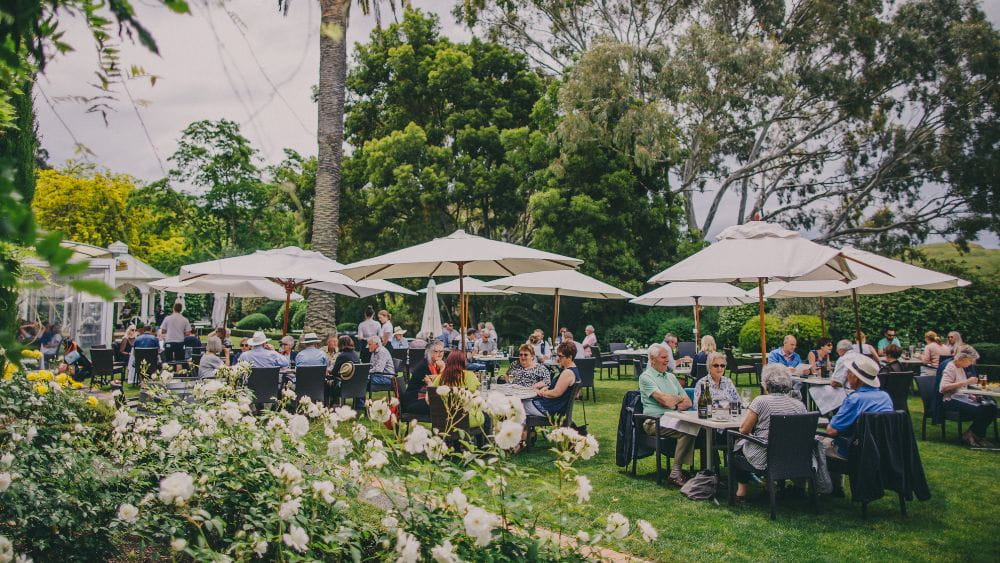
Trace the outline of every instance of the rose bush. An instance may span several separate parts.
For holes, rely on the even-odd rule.
[[[143,391],[148,400],[135,410],[123,408],[113,414],[87,400],[83,393],[37,376],[31,381],[19,374],[0,383],[0,450],[0,544],[9,539],[12,553],[26,553],[36,558],[105,559],[128,549],[146,549],[150,558],[171,554],[196,560],[298,560],[365,559],[411,561],[505,560],[524,559],[552,561],[590,559],[594,545],[638,531],[647,540],[657,534],[647,522],[633,525],[617,513],[583,531],[566,524],[589,500],[592,484],[575,466],[597,454],[598,441],[566,427],[548,432],[559,479],[534,504],[510,487],[530,473],[511,461],[509,451],[517,445],[525,416],[521,403],[498,394],[479,394],[453,388],[442,396],[450,420],[444,433],[413,423],[384,426],[394,416],[385,400],[368,402],[368,423],[349,407],[327,408],[286,392],[275,409],[254,412],[252,395],[241,384],[249,370],[246,365],[220,370],[222,378],[196,384],[190,402],[177,400],[169,388],[177,383],[172,373],[151,374]],[[477,446],[462,429],[464,418],[476,410],[492,416],[494,432]],[[552,530],[539,529],[535,524],[542,513],[562,515]],[[32,388],[39,381],[51,389],[43,394]]]

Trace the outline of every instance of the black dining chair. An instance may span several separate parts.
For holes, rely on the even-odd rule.
[[[368,391],[368,381],[370,370],[370,364],[362,363],[358,364],[354,364],[354,371],[352,376],[346,380],[341,380],[341,390],[340,394],[341,404],[348,399],[362,400],[366,398]]]
[[[888,393],[893,403],[894,410],[901,410],[909,412],[908,405],[908,399],[914,376],[913,372],[907,371],[903,371],[897,372],[880,370],[878,374],[881,389]]]
[[[325,391],[326,370],[326,366],[297,366],[295,370],[295,383],[296,401],[300,401],[303,396],[307,396],[314,402],[323,404]]]
[[[449,420],[443,397],[437,393],[437,387],[428,387],[427,393],[429,405],[429,418],[432,428],[445,436],[446,443],[453,449],[460,449],[462,440],[472,439],[477,446],[485,443],[485,434],[482,427],[470,427],[468,414],[460,409],[453,409],[452,415],[455,419]]]
[[[663,469],[662,456],[666,457],[666,471],[670,470],[670,460],[675,455],[676,442],[675,438],[660,436],[660,416],[644,414],[642,402],[636,401],[634,410],[630,409],[626,415],[631,415],[633,419],[633,439],[634,443],[631,453],[630,459],[632,466],[631,472],[634,477],[637,473],[637,464],[640,457],[640,446],[652,451],[655,456],[656,468],[656,484],[661,485],[664,473]],[[655,435],[650,435],[645,432],[644,425],[647,420],[653,421],[655,428]]]
[[[531,446],[537,437],[537,432],[536,428],[551,426],[553,421],[550,421],[549,417],[528,415],[525,420],[524,427],[527,431],[528,435],[528,445]],[[559,416],[553,417],[555,422],[561,427],[571,427],[573,424],[573,418],[574,400],[570,400],[567,404],[566,412]],[[581,388],[581,382],[576,382],[571,388],[569,392],[571,398],[576,397]]]
[[[90,388],[93,389],[94,385],[105,385],[109,384],[116,374],[124,374],[125,365],[115,361],[115,354],[113,350],[104,348],[95,348],[91,348],[91,360],[93,365]]]
[[[141,385],[144,378],[149,375],[159,370],[160,364],[159,348],[133,348],[133,364],[136,374],[136,385]]]
[[[770,517],[773,521],[776,517],[776,490],[778,482],[788,479],[808,479],[810,498],[813,508],[817,510],[816,493],[816,480],[812,465],[816,429],[820,413],[810,412],[803,414],[781,415],[771,415],[768,438],[764,440],[733,430],[727,430],[727,442],[726,455],[728,468],[736,466],[746,471],[759,474],[761,472],[750,465],[743,456],[733,454],[733,449],[737,440],[744,439],[760,445],[767,449],[767,466],[763,476],[769,495]],[[728,481],[729,505],[735,505],[736,480],[731,475]]]
[[[587,400],[592,399],[596,403],[595,373],[597,360],[594,358],[581,358],[574,361],[580,373],[581,385],[581,390],[587,389]],[[583,399],[582,394],[579,398]]]
[[[278,402],[277,401],[281,394],[280,387],[280,383],[279,368],[276,367],[272,368],[252,368],[247,380],[246,386],[254,395],[255,399],[254,404],[257,409],[262,409],[265,404]]]

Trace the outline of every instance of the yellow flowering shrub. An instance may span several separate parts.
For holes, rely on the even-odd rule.
[[[99,246],[106,246],[117,240],[129,242],[133,223],[129,220],[126,210],[126,199],[135,188],[136,180],[128,175],[97,172],[91,168],[78,166],[61,170],[39,170],[32,205],[38,225],[46,230],[62,232],[71,240]]]
[[[48,386],[44,382],[40,382],[35,384],[34,389],[37,393],[42,395],[47,394],[50,390]]]

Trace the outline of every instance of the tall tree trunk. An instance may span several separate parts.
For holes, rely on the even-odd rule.
[[[320,0],[321,12],[320,37],[320,62],[318,92],[318,162],[316,176],[312,241],[313,249],[332,259],[336,259],[339,240],[339,222],[344,112],[345,88],[347,60],[346,40],[351,0]],[[336,327],[334,293],[312,291],[309,297],[305,324],[310,330],[321,333],[328,333]]]

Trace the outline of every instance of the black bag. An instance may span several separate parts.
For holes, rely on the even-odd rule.
[[[708,470],[701,470],[681,487],[680,492],[690,500],[709,500],[715,497],[719,479],[717,475],[712,471]]]

